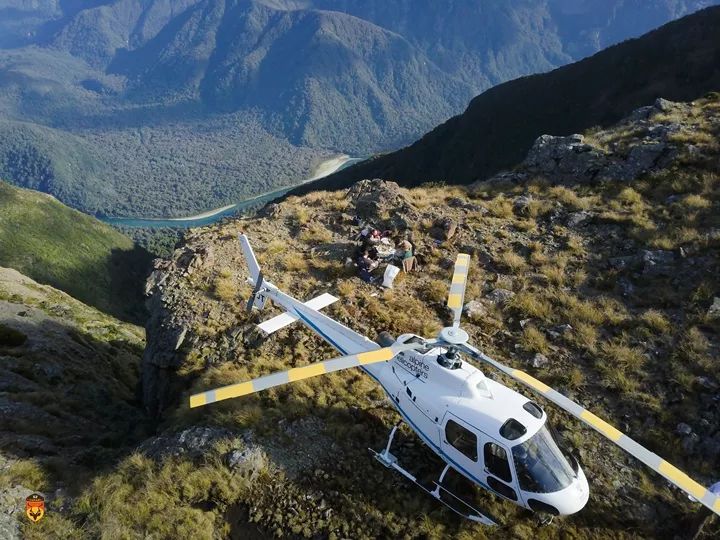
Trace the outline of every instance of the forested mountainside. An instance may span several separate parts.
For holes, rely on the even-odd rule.
[[[117,0],[87,2],[0,0],[0,93],[0,174],[23,186],[41,186],[66,203],[86,211],[110,215],[175,216],[216,207],[305,178],[322,157],[339,151],[364,155],[404,144],[461,110],[472,96],[495,84],[530,73],[552,69],[714,2],[706,0],[673,0],[589,2],[544,1],[416,0],[185,0],[181,2]]]
[[[13,268],[39,282],[53,286],[96,308],[126,320],[143,321],[146,315],[142,299],[142,285],[150,268],[151,254],[133,243],[131,239],[94,218],[65,206],[47,194],[15,187],[0,180],[0,266]]]
[[[313,188],[333,188],[346,186],[361,178],[376,177],[392,179],[407,187],[430,181],[444,181],[450,183],[468,183],[485,178],[520,161],[538,136],[544,133],[569,134],[596,126],[609,126],[638,107],[659,97],[687,101],[706,92],[720,89],[720,43],[717,30],[720,26],[720,9],[715,6],[666,25],[637,39],[621,43],[584,60],[548,73],[521,78],[496,86],[473,99],[466,111],[442,124],[406,148],[356,165],[320,181]],[[307,191],[301,187],[296,193]]]

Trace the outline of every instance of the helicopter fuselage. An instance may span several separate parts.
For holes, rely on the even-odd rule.
[[[526,397],[498,382],[488,378],[476,367],[459,359],[452,363],[443,358],[448,351],[441,346],[422,352],[406,352],[387,362],[361,366],[384,390],[399,413],[429,448],[451,467],[474,483],[516,504],[532,510],[562,515],[575,513],[584,507],[589,497],[588,482],[577,461],[561,451],[547,427],[547,413]],[[270,285],[269,296],[342,354],[347,355],[376,350],[378,344],[314,309],[308,307]],[[406,333],[396,341],[404,344],[423,339]]]

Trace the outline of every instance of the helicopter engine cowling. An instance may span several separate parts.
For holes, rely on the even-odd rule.
[[[387,331],[383,331],[378,334],[377,340],[376,338],[376,343],[382,347],[387,347],[392,345],[396,343],[396,339]]]

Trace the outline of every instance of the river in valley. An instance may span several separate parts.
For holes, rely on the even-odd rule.
[[[109,224],[135,228],[191,228],[205,226],[220,220],[225,217],[261,207],[268,202],[282,196],[300,185],[317,180],[363,160],[363,158],[353,158],[346,155],[342,155],[323,161],[315,170],[312,176],[303,182],[249,198],[234,204],[228,205],[199,214],[183,218],[139,218],[105,217],[99,219]]]

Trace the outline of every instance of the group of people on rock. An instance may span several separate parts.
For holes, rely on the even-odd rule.
[[[355,253],[354,261],[358,269],[358,276],[365,281],[371,283],[376,279],[373,274],[382,261],[387,262],[389,267],[396,268],[394,263],[399,264],[406,273],[417,269],[417,264],[415,256],[415,245],[408,239],[399,237],[392,240],[390,231],[382,231],[371,227],[364,227],[358,235],[357,239],[359,243]]]

